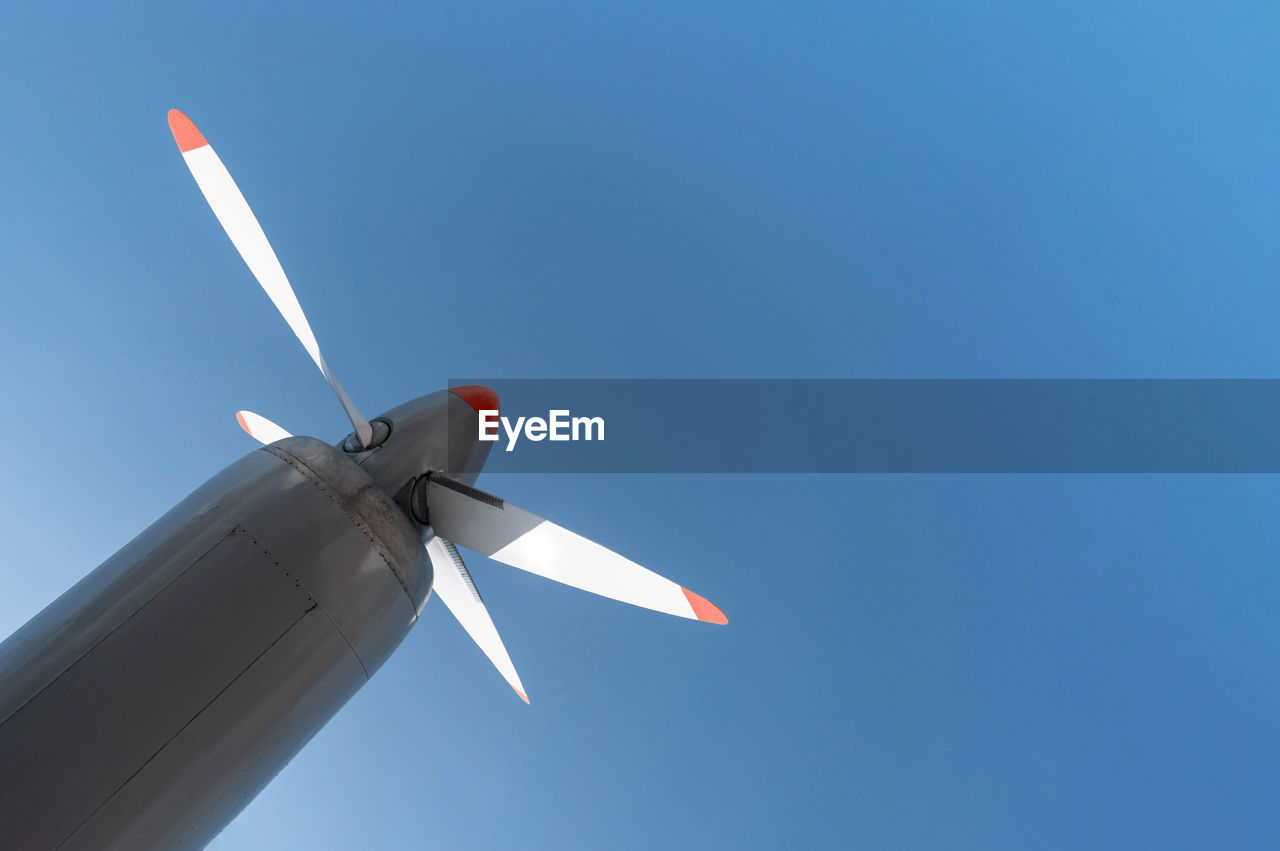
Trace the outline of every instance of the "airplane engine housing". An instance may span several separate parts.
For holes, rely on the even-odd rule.
[[[292,437],[254,451],[216,475],[0,645],[0,836],[5,847],[28,849],[202,848],[225,826],[376,671],[406,635],[428,597],[434,576],[417,531],[388,493],[339,450],[313,438]]]

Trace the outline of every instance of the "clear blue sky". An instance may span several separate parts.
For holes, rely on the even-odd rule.
[[[339,407],[218,228],[177,153],[164,119],[171,106],[188,111],[220,153],[264,224],[340,377],[370,415],[462,377],[1276,377],[1280,372],[1280,97],[1280,12],[1266,3],[509,4],[474,3],[405,11],[407,4],[157,5],[77,11],[30,3],[6,9],[0,32],[0,260],[5,472],[0,490],[0,633],[7,634],[214,472],[252,447],[232,416],[247,406],[294,430],[335,440],[348,430]],[[724,607],[731,624],[719,629],[625,608],[472,557],[473,571],[533,701],[524,707],[436,602],[391,661],[215,843],[221,849],[802,847],[886,849],[1274,848],[1279,762],[1280,483],[1273,477],[970,476],[742,477],[481,478],[483,485],[670,575]]]

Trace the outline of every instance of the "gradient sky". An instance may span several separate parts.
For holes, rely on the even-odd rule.
[[[335,440],[348,431],[340,407],[218,228],[176,150],[164,119],[171,106],[186,110],[217,149],[262,221],[339,376],[369,416],[465,375],[524,377],[1278,377],[1280,165],[1280,12],[1266,3],[471,3],[447,6],[309,3],[264,12],[254,3],[10,7],[0,27],[0,265],[5,473],[0,490],[0,635],[9,633],[221,467],[252,448],[232,414],[249,407],[296,431]],[[215,842],[216,849],[478,848],[698,848],[1012,849],[1274,847],[1280,782],[1279,483],[1274,476],[741,476],[481,477],[481,485],[604,543],[708,596],[731,617],[722,629],[626,608],[472,557],[471,566],[533,702],[524,707],[438,603],[373,679]]]

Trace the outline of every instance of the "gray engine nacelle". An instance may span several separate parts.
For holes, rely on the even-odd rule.
[[[434,577],[417,531],[388,493],[339,450],[312,438],[293,437],[253,452],[211,479],[0,645],[0,834],[6,847],[28,849],[201,848],[211,840],[377,670],[406,635],[428,597]]]

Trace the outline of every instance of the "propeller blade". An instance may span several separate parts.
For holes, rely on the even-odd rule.
[[[501,499],[441,475],[431,473],[425,486],[426,514],[436,533],[500,562],[573,587],[633,605],[691,619],[720,624],[727,623],[727,618],[718,607],[691,591],[587,539]]]
[[[264,445],[292,436],[290,433],[266,418],[249,411],[238,411],[236,415],[237,420],[244,431]]]
[[[372,430],[368,422],[358,411],[328,366],[297,298],[277,258],[255,216],[223,164],[200,132],[185,114],[175,109],[168,113],[169,125],[184,159],[210,207],[240,255],[331,386],[351,421],[362,446],[368,446],[372,439]]]
[[[528,705],[529,699],[485,605],[461,557],[452,543],[436,535],[426,545],[434,573],[433,590],[520,698]]]

